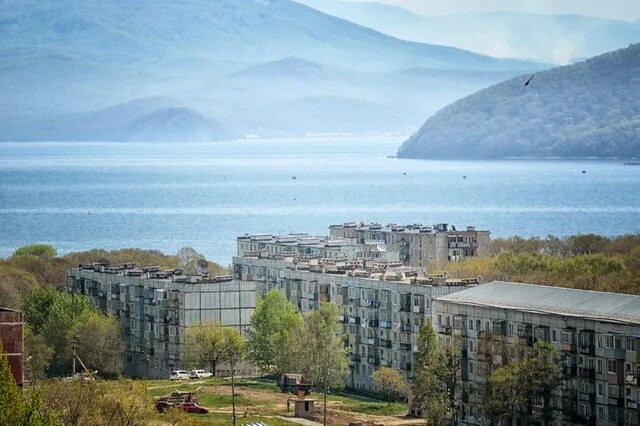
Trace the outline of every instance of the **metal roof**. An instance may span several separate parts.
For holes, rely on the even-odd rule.
[[[464,304],[517,310],[566,316],[571,316],[604,321],[640,324],[640,296],[563,288],[533,284],[496,281],[437,298],[436,300]]]

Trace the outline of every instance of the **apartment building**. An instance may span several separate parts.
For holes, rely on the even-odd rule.
[[[483,411],[482,405],[487,373],[515,358],[521,347],[530,346],[539,339],[552,342],[564,357],[564,385],[556,391],[551,402],[555,415],[554,425],[639,425],[638,404],[640,400],[638,381],[640,366],[640,296],[577,290],[528,284],[493,282],[438,298],[435,302],[433,317],[440,343],[445,345],[463,341],[459,420],[462,425],[492,425]]]
[[[280,291],[305,315],[324,302],[334,302],[342,311],[341,321],[348,340],[351,371],[348,386],[365,390],[372,390],[372,372],[383,366],[395,368],[408,379],[412,376],[417,333],[426,319],[431,317],[433,298],[456,292],[480,283],[480,279],[452,280],[445,275],[419,277],[416,271],[397,262],[373,261],[365,259],[333,259],[285,256],[247,256],[233,257],[234,278],[240,283],[248,283],[263,294],[272,289]]]
[[[246,234],[237,238],[237,256],[256,256],[266,258],[276,256],[293,256],[299,258],[347,259],[356,259],[379,260],[390,262],[399,262],[398,251],[388,250],[384,241],[371,239],[356,242],[352,239],[327,236],[317,236],[301,233],[283,235],[261,234]]]
[[[68,273],[68,291],[85,295],[104,313],[117,316],[121,321],[125,347],[123,374],[133,377],[167,378],[171,370],[182,368],[180,353],[185,341],[185,332],[188,327],[212,320],[228,326],[237,327],[242,334],[250,326],[250,319],[255,309],[255,285],[250,282],[235,282],[231,276],[221,277],[185,275],[180,270],[160,271],[158,267],[140,268],[131,263],[114,268],[103,264],[84,265],[73,269]],[[224,373],[226,366],[221,365],[219,373]]]
[[[438,224],[431,226],[424,226],[420,224],[413,224],[405,225],[391,224],[384,226],[377,223],[347,222],[340,225],[330,225],[330,236],[347,239],[360,243],[367,241],[381,241],[385,243],[389,251],[398,252],[399,258],[405,265],[417,268],[426,268],[438,263],[442,264],[448,261],[460,261],[470,257],[478,256],[483,257],[489,255],[490,232],[477,230],[472,225],[463,230],[457,230],[455,226],[444,224]]]

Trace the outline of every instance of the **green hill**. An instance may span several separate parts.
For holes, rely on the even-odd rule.
[[[633,44],[626,48],[607,53],[582,62],[529,75],[523,75],[495,85],[459,100],[442,109],[426,121],[422,128],[400,147],[398,156],[405,158],[491,158],[514,157],[640,157],[640,44]]]

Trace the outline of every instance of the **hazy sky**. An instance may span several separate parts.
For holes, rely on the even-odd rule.
[[[572,13],[607,18],[613,18],[627,20],[634,20],[640,18],[640,0],[377,0],[382,3],[395,4],[422,14],[429,15],[481,11],[493,11],[497,10],[508,11],[518,11],[549,14],[564,13]]]

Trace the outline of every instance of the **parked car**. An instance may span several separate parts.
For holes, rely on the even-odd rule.
[[[183,370],[174,370],[176,371],[172,371],[170,376],[170,380],[188,380],[189,378],[189,374],[187,371]]]
[[[204,370],[191,370],[189,374],[190,379],[207,378],[212,377],[212,373],[210,373]]]
[[[184,402],[177,405],[176,406],[177,408],[186,412],[189,413],[207,414],[209,411],[207,407],[201,406],[199,405],[195,402]]]

